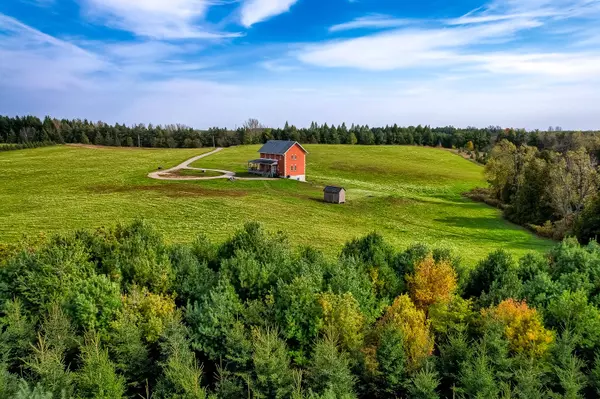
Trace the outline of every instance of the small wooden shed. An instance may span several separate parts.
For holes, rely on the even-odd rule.
[[[324,201],[328,203],[342,204],[346,202],[346,190],[342,187],[330,186],[324,187]]]

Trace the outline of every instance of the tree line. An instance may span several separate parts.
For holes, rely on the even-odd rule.
[[[58,120],[48,116],[41,120],[34,116],[14,117],[0,116],[0,144],[22,144],[35,142],[73,143],[120,146],[163,147],[170,148],[223,147],[246,144],[259,144],[271,139],[292,140],[303,143],[324,144],[397,145],[416,145],[466,148],[468,142],[476,149],[482,150],[488,147],[491,139],[501,131],[500,127],[458,129],[453,127],[432,128],[428,126],[418,126],[400,127],[396,125],[372,128],[366,126],[342,124],[338,126],[325,124],[321,125],[313,122],[309,128],[298,128],[286,123],[285,127],[273,129],[262,126],[256,119],[249,119],[243,126],[233,130],[215,127],[205,130],[199,130],[183,125],[138,125],[128,126],[120,124],[113,125],[85,120]]]
[[[540,138],[531,136],[527,141],[510,141],[500,136],[500,140],[490,152],[485,169],[485,175],[490,185],[490,189],[478,189],[468,195],[473,198],[501,207],[509,220],[530,227],[541,235],[560,240],[567,235],[575,235],[581,242],[586,243],[600,235],[600,207],[598,163],[598,156],[600,152],[600,136],[596,135],[577,133],[566,135],[560,134]]]
[[[600,396],[600,246],[594,242],[582,247],[576,240],[564,240],[546,255],[528,254],[518,261],[502,250],[492,253],[473,268],[467,267],[451,252],[419,245],[397,251],[376,233],[348,242],[334,260],[311,248],[292,248],[285,236],[268,232],[252,222],[219,245],[200,235],[192,244],[168,244],[156,230],[141,221],[127,225],[65,234],[0,249],[0,398],[187,398],[424,398],[592,398]]]
[[[578,148],[582,145],[592,148],[595,155],[600,155],[599,132],[564,131],[559,127],[550,127],[547,131],[504,128],[498,126],[457,128],[451,126],[434,128],[422,125],[403,127],[396,125],[372,128],[366,125],[334,125],[311,123],[309,128],[298,128],[287,123],[283,128],[268,128],[255,119],[249,119],[240,127],[233,130],[225,128],[213,127],[206,130],[200,130],[179,124],[161,126],[139,124],[131,126],[76,119],[71,120],[46,117],[42,120],[35,116],[11,117],[0,115],[0,151],[28,148],[57,144],[72,143],[112,146],[168,148],[228,147],[237,145],[260,144],[272,139],[297,141],[303,144],[394,145],[414,145],[457,149],[473,160],[483,164],[487,162],[491,148],[500,141],[506,140],[518,146],[524,145],[560,152]]]

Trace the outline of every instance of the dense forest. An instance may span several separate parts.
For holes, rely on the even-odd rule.
[[[396,145],[417,145],[464,149],[470,152],[473,158],[484,163],[485,154],[493,143],[503,137],[517,143],[532,143],[543,145],[565,141],[571,133],[552,128],[547,132],[528,132],[522,129],[503,129],[499,127],[478,128],[470,127],[462,129],[451,127],[432,128],[428,126],[420,126],[400,127],[396,125],[372,128],[365,126],[343,124],[339,126],[313,123],[307,128],[300,128],[287,124],[282,128],[273,129],[262,126],[257,119],[249,119],[243,126],[233,130],[222,128],[211,128],[207,130],[198,130],[182,125],[171,125],[163,126],[143,125],[127,126],[118,124],[112,125],[101,122],[92,122],[85,120],[60,120],[47,117],[42,120],[34,116],[14,117],[0,116],[0,150],[14,149],[17,144],[22,148],[35,143],[75,143],[117,146],[161,147],[170,148],[226,147],[235,145],[263,143],[270,139],[294,140],[302,143],[325,144]]]
[[[539,234],[559,240],[569,235],[576,235],[581,242],[586,243],[600,235],[600,197],[597,192],[600,187],[597,159],[600,154],[600,135],[574,133],[566,135],[555,135],[553,140],[541,140],[537,137],[531,136],[527,139],[517,140],[501,135],[498,142],[488,154],[484,173],[490,185],[490,189],[479,189],[467,195],[474,198],[502,208],[506,217],[513,222],[530,227]]]
[[[584,247],[569,238],[545,256],[530,254],[517,261],[502,250],[491,254],[474,268],[466,268],[454,253],[418,245],[398,252],[375,233],[346,244],[337,259],[328,259],[312,248],[292,248],[285,236],[265,231],[253,222],[219,245],[200,235],[192,244],[167,244],[156,230],[143,222],[34,240],[0,249],[0,398],[381,398],[591,398],[600,396],[600,246],[593,241]]]

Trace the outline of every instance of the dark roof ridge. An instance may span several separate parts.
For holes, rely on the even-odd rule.
[[[286,154],[293,146],[297,144],[304,152],[308,154],[308,151],[301,146],[297,141],[287,140],[270,140],[262,146],[258,152],[261,153],[282,155]]]

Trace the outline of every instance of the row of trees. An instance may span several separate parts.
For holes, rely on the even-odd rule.
[[[335,261],[312,249],[292,250],[285,236],[267,233],[253,222],[219,246],[202,236],[190,245],[170,245],[150,226],[137,222],[131,225],[65,235],[0,251],[0,397],[5,398],[339,398],[527,398],[591,398],[600,396],[600,246],[594,243],[582,248],[576,241],[565,241],[545,256],[531,254],[517,261],[503,251],[492,253],[471,271],[449,252],[419,245],[397,252],[375,233],[348,243]]]
[[[22,143],[0,144],[0,152],[25,149],[31,148],[35,148],[47,146],[52,146],[56,143],[49,141],[43,142],[30,142]]]
[[[547,150],[561,153],[565,153],[569,151],[576,151],[582,148],[586,149],[589,153],[597,157],[600,156],[600,132],[594,131],[583,132],[577,131],[564,131],[559,128],[554,128],[546,132],[534,131],[529,132],[521,129],[506,129],[500,132],[495,138],[494,145],[506,139],[518,147],[525,146],[536,147],[539,151]]]
[[[0,116],[0,143],[20,143],[50,141],[58,143],[76,143],[118,146],[133,146],[183,148],[204,147],[216,145],[224,147],[233,145],[262,143],[270,139],[294,140],[303,143],[383,145],[419,145],[464,148],[470,141],[475,148],[483,150],[488,147],[491,138],[502,130],[497,126],[484,129],[471,128],[459,129],[453,127],[435,128],[420,126],[400,127],[396,125],[377,128],[355,125],[349,127],[344,124],[338,126],[314,123],[308,128],[298,128],[286,123],[284,128],[272,129],[264,127],[255,119],[249,119],[242,127],[232,130],[221,128],[211,128],[207,130],[198,130],[182,125],[169,125],[165,126],[141,125],[127,126],[119,124],[111,125],[101,122],[92,122],[85,120],[60,120],[47,117],[42,120],[34,116],[14,117]]]
[[[523,144],[518,146],[507,140],[502,140],[492,150],[485,168],[485,173],[491,188],[482,195],[504,208],[505,214],[511,221],[534,228],[538,232],[551,238],[560,239],[569,234],[576,235],[584,243],[596,238],[600,233],[599,213],[600,207],[598,167],[594,151],[594,142],[590,141],[587,148],[581,142],[576,149],[570,149],[560,152]],[[474,193],[475,198],[483,193],[479,190]]]

